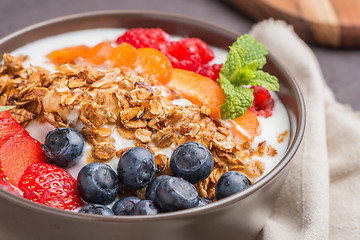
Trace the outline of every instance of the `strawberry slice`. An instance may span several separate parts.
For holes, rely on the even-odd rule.
[[[56,208],[67,210],[73,210],[82,205],[82,202],[79,194],[77,190],[77,182],[70,174],[60,167],[46,163],[35,163],[27,167],[19,182],[19,188],[22,190],[24,198],[28,199],[32,201]]]
[[[9,111],[2,111],[4,112],[0,112],[0,138],[5,136],[9,134],[14,134],[29,135],[25,129],[12,117]]]
[[[9,182],[9,178],[4,174],[3,169],[0,165],[0,186],[1,188],[13,193],[20,196],[22,195],[20,190],[13,185]]]
[[[0,139],[0,164],[2,167],[4,175],[8,178],[10,183],[16,187],[18,186],[18,182],[20,178],[24,171],[30,164],[40,162],[45,162],[45,156],[42,148],[40,142],[39,142],[27,134],[9,134],[1,138]]]

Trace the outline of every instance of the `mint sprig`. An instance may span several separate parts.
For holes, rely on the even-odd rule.
[[[226,97],[226,101],[221,108],[221,119],[233,119],[242,115],[246,112],[247,108],[251,106],[254,99],[253,90],[247,86],[251,86],[262,85],[268,89],[277,91],[279,90],[279,86],[277,78],[261,70],[266,63],[266,55],[268,54],[266,46],[257,41],[246,33],[237,39],[230,48],[226,61],[220,72],[218,82],[224,91]]]
[[[2,112],[10,110],[16,107],[14,106],[0,106],[0,112]]]

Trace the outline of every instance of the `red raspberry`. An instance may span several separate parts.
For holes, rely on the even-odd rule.
[[[215,64],[211,65],[207,64],[203,64],[205,65],[200,66],[196,72],[201,75],[206,76],[210,78],[215,81],[219,78],[219,74],[221,69],[223,65],[224,64]]]
[[[26,169],[19,182],[19,187],[23,192],[24,198],[46,205],[67,210],[74,210],[82,204],[77,188],[77,181],[67,172],[63,169],[56,166],[45,163],[36,163],[31,165]]]
[[[126,42],[132,45],[136,48],[142,48],[149,47],[159,49],[159,45],[160,45],[169,41],[169,35],[161,29],[159,28],[132,28],[134,29],[127,30],[124,34],[117,38],[116,43],[119,44],[123,42]]]
[[[179,65],[187,67],[187,66],[191,65],[191,67],[197,66],[199,64],[205,64],[214,59],[214,55],[213,51],[209,48],[207,44],[201,40],[197,38],[188,38],[186,39],[182,39],[177,41],[173,41],[165,44],[161,50],[161,51],[165,52],[175,58],[179,61]],[[169,61],[172,61],[171,56]],[[191,63],[188,62],[193,62]],[[188,70],[190,69],[185,69]]]
[[[262,116],[266,118],[271,116],[274,106],[274,101],[271,97],[270,92],[265,88],[261,86],[253,86],[252,89],[254,89],[254,100],[253,105],[249,109],[253,112],[258,116]]]

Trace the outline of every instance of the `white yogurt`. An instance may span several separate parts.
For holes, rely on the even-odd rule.
[[[24,64],[27,68],[30,64],[34,66],[40,66],[53,71],[56,70],[54,66],[45,56],[54,50],[77,45],[83,45],[94,46],[99,43],[106,40],[113,41],[125,31],[124,29],[111,28],[85,30],[62,34],[39,40],[28,44],[10,53],[14,56],[22,54],[29,57]],[[285,153],[289,143],[289,136],[281,143],[278,142],[278,136],[290,128],[290,124],[286,109],[280,101],[276,94],[272,92],[271,94],[275,101],[275,105],[272,116],[267,118],[259,117],[259,121],[262,131],[260,136],[256,137],[253,143],[254,149],[260,142],[265,141],[275,149],[277,150],[277,155],[273,157],[266,156],[262,157],[253,157],[259,159],[264,163],[265,169],[263,176],[271,170],[280,160]],[[33,120],[26,128],[33,137],[43,142],[48,131],[54,128],[49,124],[40,124]],[[111,135],[115,140],[115,144],[116,150],[134,146],[134,141],[122,138],[115,129]],[[225,63],[227,52],[221,49],[213,47],[216,58],[212,63]],[[68,171],[75,177],[80,169],[86,162],[86,154],[84,154],[81,160],[76,166]],[[173,104],[179,105],[184,107],[190,104],[188,100],[174,100]],[[167,148],[157,151],[170,157],[174,148]],[[116,170],[118,158],[115,157],[107,163],[113,168]],[[83,152],[91,151],[91,146],[87,143]],[[70,114],[73,118],[73,120],[77,119],[76,111]],[[180,38],[175,36],[171,38],[174,40]]]

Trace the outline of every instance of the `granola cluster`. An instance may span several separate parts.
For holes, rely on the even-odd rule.
[[[210,116],[210,111],[207,107],[190,104],[185,107],[173,103],[173,100],[182,97],[171,90],[157,84],[154,80],[141,77],[134,72],[125,72],[118,69],[100,70],[84,65],[62,65],[58,67],[57,72],[51,74],[48,70],[38,67],[32,67],[24,68],[20,59],[5,53],[3,63],[0,67],[0,105],[17,105],[11,111],[12,115],[24,126],[34,119],[43,122],[47,121],[55,127],[73,127],[80,130],[87,142],[92,145],[92,151],[88,156],[88,161],[97,161],[106,162],[116,156],[120,156],[126,149],[116,149],[112,135],[116,131],[125,139],[133,140],[135,146],[147,147],[155,153],[157,174],[170,174],[168,156],[156,152],[160,149],[169,148],[174,149],[181,144],[188,141],[196,141],[207,147],[213,155],[214,161],[214,169],[208,178],[196,184],[200,196],[212,199],[215,197],[215,186],[217,181],[223,173],[231,170],[240,171],[250,179],[261,176],[264,170],[263,163],[259,160],[254,160],[253,155],[261,156],[265,154],[272,156],[276,155],[276,150],[264,142],[260,143],[257,149],[253,149],[250,142],[241,140],[233,135],[223,122]]]

